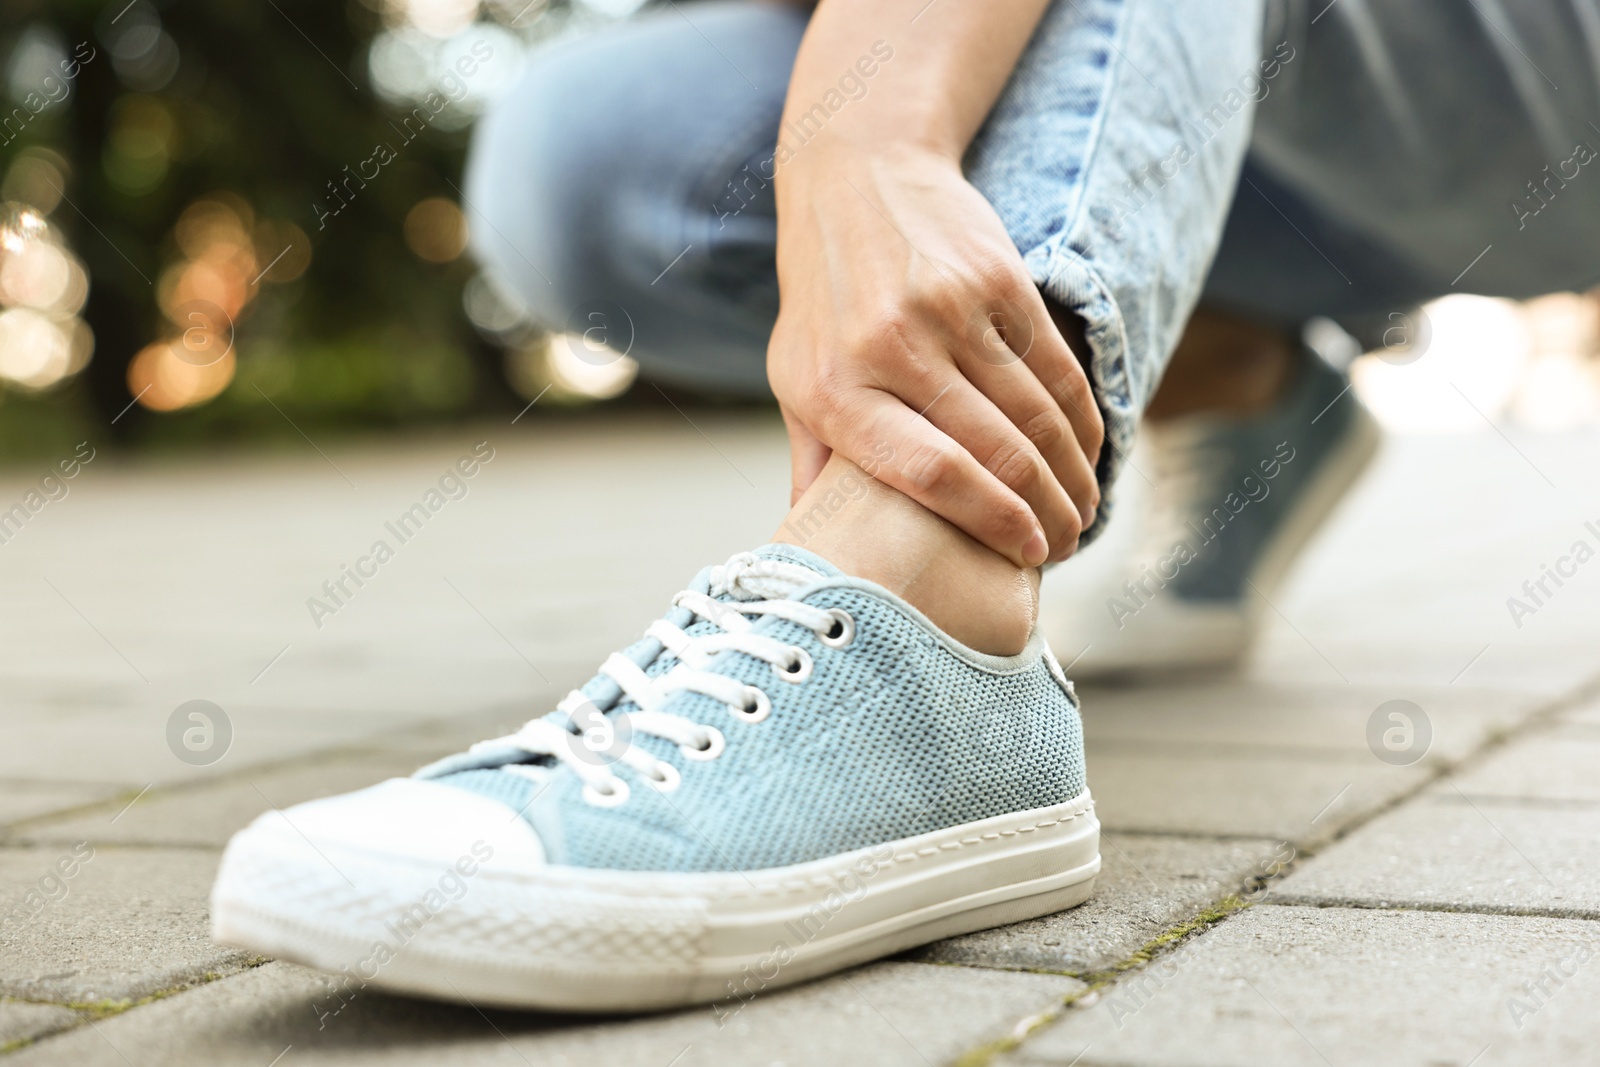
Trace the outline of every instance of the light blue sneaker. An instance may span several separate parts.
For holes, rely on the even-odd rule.
[[[1360,477],[1379,447],[1382,433],[1344,375],[1307,350],[1283,400],[1271,410],[1250,418],[1193,417],[1147,426],[1126,481],[1143,492],[1143,503],[1118,516],[1141,527],[1119,552],[1100,552],[1092,545],[1078,575],[1053,575],[1042,591],[1041,626],[1080,678],[1234,666],[1246,655],[1270,610],[1269,600],[1304,548]]]
[[[342,975],[328,1012],[365,985],[482,1004],[584,1011],[633,1010],[721,1000],[728,1011],[755,994],[936,939],[1069,908],[1089,896],[1099,867],[1098,824],[1086,784],[1077,697],[1038,633],[1018,657],[990,657],[955,642],[899,597],[793,546],[770,545],[703,571],[666,616],[550,714],[402,779],[262,816],[228,844],[211,901],[214,938]]]

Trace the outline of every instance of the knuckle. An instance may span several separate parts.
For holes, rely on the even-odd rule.
[[[1020,264],[1009,257],[996,253],[976,255],[967,266],[972,287],[992,297],[1008,295],[1019,289]]]
[[[1076,509],[1067,508],[1063,516],[1063,526],[1055,539],[1056,544],[1051,547],[1068,544],[1077,541],[1080,537],[1084,527],[1081,516],[1077,513]]]
[[[1036,524],[1033,514],[1024,504],[1014,501],[1008,501],[990,510],[992,525],[1000,540],[1011,542],[1020,541],[1031,533]]]
[[[1042,479],[1042,461],[1032,448],[1022,445],[1008,445],[1001,448],[991,457],[988,468],[1000,481],[1012,488],[1020,491],[1037,485]]]
[[[1025,420],[1019,428],[1041,453],[1048,454],[1057,450],[1067,441],[1071,432],[1070,425],[1060,412],[1047,410],[1041,411]]]
[[[897,304],[880,309],[872,318],[860,335],[859,347],[861,354],[870,360],[881,359],[888,355],[902,355],[915,349],[911,342],[914,314],[910,308]]]
[[[924,443],[914,447],[901,471],[915,495],[937,495],[949,490],[957,479],[959,471],[958,458],[951,447]]]
[[[846,404],[845,397],[848,386],[838,366],[830,362],[824,362],[816,368],[813,374],[802,388],[803,402],[801,407],[816,417],[827,420],[837,416]]]

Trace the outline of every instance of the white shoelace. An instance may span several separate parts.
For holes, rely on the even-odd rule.
[[[627,741],[636,734],[657,737],[676,745],[687,759],[715,760],[726,743],[719,730],[662,710],[673,693],[696,692],[721,702],[741,721],[758,722],[770,712],[771,703],[766,691],[708,669],[711,659],[720,652],[736,651],[769,663],[778,677],[788,682],[804,682],[813,669],[810,654],[804,649],[752,631],[754,618],[775,615],[812,630],[829,643],[847,644],[855,626],[847,614],[787,599],[798,589],[823,577],[805,566],[743,553],[712,569],[710,595],[685,589],[672,602],[714,625],[717,631],[696,636],[662,618],[646,629],[678,663],[654,679],[628,657],[613,652],[599,669],[637,709],[603,715],[580,690],[572,690],[556,707],[562,718],[547,715],[531,720],[511,735],[473,745],[471,751],[508,746],[570,766],[585,784],[584,798],[593,805],[612,806],[627,800],[629,786],[611,770],[616,762],[638,771],[651,786],[666,793],[681,781],[677,768]],[[542,778],[544,768],[519,764],[506,769]],[[732,600],[715,600],[718,594],[731,594]]]

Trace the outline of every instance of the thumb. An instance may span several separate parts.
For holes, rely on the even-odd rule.
[[[786,408],[781,408],[791,448],[791,505],[795,503],[817,478],[830,457],[832,450],[824,444],[796,417]]]

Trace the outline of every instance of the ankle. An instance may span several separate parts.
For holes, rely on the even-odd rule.
[[[1269,409],[1280,399],[1292,378],[1298,350],[1292,338],[1277,329],[1241,318],[1198,309],[1189,321],[1144,415],[1154,423],[1194,414],[1223,414],[1242,417]]]
[[[1024,649],[1037,617],[1040,571],[1020,568],[906,496],[871,477],[854,464],[835,455],[790,512],[772,540],[806,547],[849,574],[876,582],[918,608],[951,637],[979,651],[996,655],[1014,655]]]

